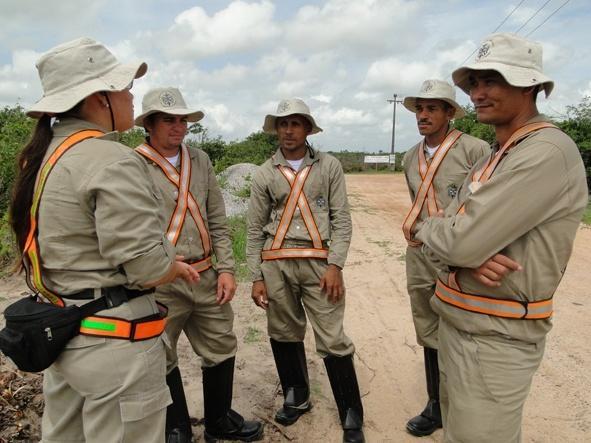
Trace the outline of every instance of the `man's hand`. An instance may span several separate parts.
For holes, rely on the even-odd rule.
[[[509,272],[520,271],[523,269],[521,265],[503,254],[497,254],[489,259],[479,267],[475,269],[471,269],[470,272],[473,278],[488,287],[498,287],[502,284],[500,282]]]
[[[179,278],[182,278],[190,284],[198,284],[200,280],[200,274],[188,264],[183,261],[185,257],[176,255],[175,260],[169,268],[166,275],[157,280],[149,282],[143,285],[143,287],[148,288],[154,287],[169,283]]]
[[[251,296],[255,304],[265,310],[268,308],[268,300],[266,286],[263,279],[262,280],[254,281],[252,285]]]
[[[325,272],[320,281],[320,287],[323,292],[325,292],[330,302],[335,304],[345,295],[345,288],[341,269],[337,266],[333,264],[329,264]]]
[[[236,290],[236,284],[235,279],[233,274],[226,272],[222,272],[218,275],[217,286],[217,292],[216,301],[220,306],[232,300]]]

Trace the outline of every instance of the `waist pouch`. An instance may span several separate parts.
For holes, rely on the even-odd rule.
[[[102,310],[116,307],[131,299],[153,291],[135,291],[119,286],[102,289],[103,296],[82,306],[74,306],[60,307],[56,305],[41,302],[37,295],[28,296],[8,306],[4,313],[6,326],[0,332],[0,350],[13,361],[20,370],[30,372],[38,372],[47,368],[56,360],[67,344],[72,338],[79,334],[82,319]]]

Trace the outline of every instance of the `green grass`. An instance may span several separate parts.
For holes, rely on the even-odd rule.
[[[255,327],[249,326],[243,340],[244,342],[245,343],[250,344],[258,342],[260,342],[262,338],[262,333],[259,329]]]
[[[583,223],[587,225],[591,225],[591,201],[590,201],[583,215],[583,220],[582,218]]]
[[[235,276],[238,281],[246,281],[248,274],[248,270],[246,264],[246,216],[235,216],[233,217],[229,217],[228,220],[232,241],[233,252],[236,265],[236,272]]]

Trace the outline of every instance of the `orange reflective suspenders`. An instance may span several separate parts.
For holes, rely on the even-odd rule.
[[[303,191],[304,185],[309,175],[312,165],[308,165],[296,174],[291,168],[279,164],[278,169],[289,183],[291,190],[280,220],[273,242],[270,249],[262,251],[261,256],[263,260],[287,259],[296,258],[316,258],[321,259],[328,258],[328,250],[324,248],[321,237],[306,197]],[[305,224],[313,246],[312,248],[283,248],[284,240],[297,207],[299,209]]]
[[[450,149],[463,133],[456,129],[454,129],[447,134],[429,165],[426,159],[424,151],[425,145],[425,140],[423,140],[418,150],[419,171],[422,181],[411,208],[405,219],[402,227],[405,238],[410,246],[420,246],[421,242],[414,239],[412,230],[420,215],[426,200],[429,216],[437,214],[438,209],[433,184],[434,179],[438,169]]]
[[[37,241],[38,227],[38,211],[41,197],[49,174],[61,156],[66,152],[77,144],[87,139],[103,135],[103,131],[86,129],[79,131],[69,136],[59,145],[42,166],[38,175],[32,202],[30,213],[30,224],[29,231],[23,252],[23,262],[28,286],[34,291],[41,295],[53,304],[62,307],[66,305],[61,297],[51,291],[44,285],[41,273],[41,260],[39,246]]]
[[[148,144],[143,144],[134,149],[140,154],[156,164],[160,168],[171,183],[177,187],[178,191],[177,205],[171,216],[167,231],[167,237],[172,244],[176,245],[186,219],[187,209],[195,223],[199,232],[204,252],[204,258],[193,263],[190,263],[193,268],[199,272],[203,272],[212,266],[211,250],[212,252],[211,241],[206,226],[197,203],[190,191],[191,175],[191,161],[189,151],[186,145],[182,144],[180,152],[181,156],[181,169],[180,174],[174,166],[156,150]]]
[[[553,302],[552,298],[540,301],[530,302],[496,298],[466,293],[462,292],[456,277],[456,272],[451,272],[447,284],[438,279],[435,290],[435,294],[440,300],[463,310],[505,318],[522,319],[546,319],[551,317],[553,313]],[[558,129],[555,125],[545,122],[527,124],[515,131],[501,148],[489,158],[485,165],[473,174],[470,192],[475,193],[482,185],[488,181],[493,174],[498,164],[506,152],[512,148],[515,144],[526,136],[541,129],[548,128]],[[462,214],[466,211],[463,203],[458,210],[457,214]]]

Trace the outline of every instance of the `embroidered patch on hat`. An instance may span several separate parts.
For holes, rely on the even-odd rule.
[[[421,93],[422,92],[427,92],[431,91],[434,87],[434,86],[433,82],[429,81],[425,81],[423,85]]]
[[[160,101],[162,105],[166,107],[170,107],[175,105],[176,101],[174,97],[170,92],[166,91],[160,95]]]
[[[454,184],[452,184],[448,186],[447,191],[449,197],[453,198],[457,195],[458,189],[456,185]]]
[[[490,53],[491,49],[493,45],[492,41],[489,40],[482,43],[482,44],[478,51],[476,58],[476,60],[479,60],[486,57],[491,54]]]
[[[287,101],[283,101],[285,102],[280,103],[278,107],[278,112],[282,113],[288,111],[290,108],[290,103]]]

